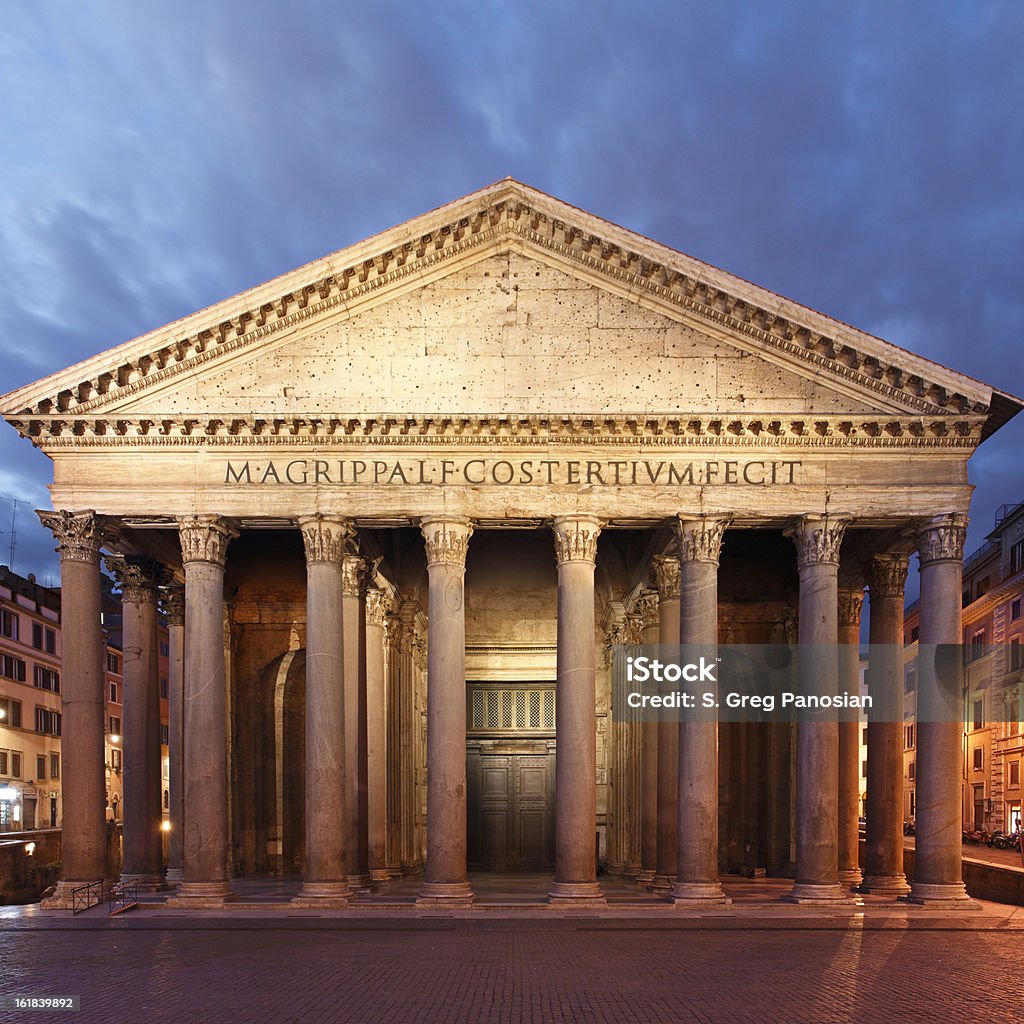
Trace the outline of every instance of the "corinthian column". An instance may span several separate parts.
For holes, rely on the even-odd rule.
[[[375,884],[389,881],[386,840],[387,830],[386,780],[387,770],[386,674],[385,653],[385,617],[388,610],[388,597],[382,590],[374,588],[366,590],[366,658],[367,786],[367,829],[368,861],[371,879]]]
[[[306,554],[307,599],[305,747],[306,751],[305,810],[306,847],[302,889],[293,901],[297,905],[347,907],[351,894],[347,875],[346,852],[351,833],[347,807],[345,742],[347,711],[344,686],[345,650],[348,641],[343,624],[343,560],[352,529],[346,518],[316,514],[299,519]]]
[[[206,514],[179,518],[179,526],[186,591],[185,631],[188,638],[185,669],[184,729],[187,739],[185,747],[185,816],[183,861],[184,879],[170,905],[185,906],[219,905],[234,896],[229,883],[227,851],[227,787],[224,604],[223,581],[228,544],[238,533],[220,516]]]
[[[859,861],[860,734],[861,724],[859,716],[855,710],[845,713],[838,725],[839,784],[838,789],[838,876],[841,883],[855,886],[859,885],[862,879]],[[839,591],[838,623],[839,690],[858,695],[860,687],[859,645],[860,623],[864,589],[844,588]]]
[[[677,843],[678,831],[679,759],[679,724],[674,721],[657,721],[657,792],[656,869],[650,888],[660,895],[669,895],[678,864]],[[658,641],[660,645],[676,647],[679,643],[680,565],[678,558],[658,555],[654,560],[654,572],[658,592],[659,632]]]
[[[169,773],[169,818],[171,829],[169,836],[167,882],[175,885],[183,881],[183,816],[184,690],[184,625],[185,603],[184,586],[173,582],[165,590],[163,603],[168,632]]]
[[[104,742],[105,694],[104,657],[105,651],[101,628],[101,610],[99,552],[103,539],[99,521],[92,511],[75,513],[63,511],[38,513],[40,520],[56,536],[61,562],[62,688],[62,786],[63,820],[62,873],[55,894],[42,902],[43,909],[69,909],[72,904],[71,890],[85,882],[107,878],[105,815]]]
[[[343,564],[343,601],[345,736],[345,746],[349,759],[346,768],[346,806],[349,832],[347,845],[349,883],[355,892],[367,893],[371,888],[368,859],[367,794],[367,768],[366,615],[365,585],[366,561],[357,555],[350,553],[345,556]]]
[[[641,850],[641,871],[636,880],[638,884],[645,887],[653,883],[656,874],[657,858],[658,758],[658,723],[653,721],[641,722],[641,780],[640,784]],[[644,629],[643,643],[657,643],[660,636],[657,595],[651,592],[642,595],[637,602],[643,615]]]
[[[962,771],[961,604],[962,559],[967,520],[962,514],[947,514],[922,523],[917,534],[920,569],[920,613],[916,777],[916,846],[914,877],[908,899],[917,904],[964,910],[976,906],[967,895],[962,878],[961,817],[961,775]]]
[[[873,557],[870,573],[870,656],[868,686],[872,702],[868,725],[865,877],[861,887],[862,892],[899,897],[910,892],[904,871],[903,804],[903,625],[904,591],[908,568],[908,556],[904,554],[886,554]]]
[[[590,516],[558,517],[553,524],[558,571],[556,719],[556,873],[549,895],[549,903],[578,906],[606,904],[596,879],[596,670],[594,580],[597,541],[602,522]]]
[[[678,863],[672,897],[676,906],[711,905],[723,906],[729,903],[721,887],[718,871],[718,725],[716,711],[710,710],[676,727],[679,739],[678,796]],[[699,646],[701,655],[712,662],[716,656],[718,631],[718,568],[722,538],[729,521],[723,518],[680,516],[678,522],[680,555],[679,644]]]
[[[467,880],[466,718],[464,577],[466,553],[473,527],[466,518],[432,517],[423,520],[422,529],[426,544],[428,572],[427,733],[427,850],[425,882],[417,901],[422,906],[463,906],[472,904],[474,897]]]
[[[836,804],[838,791],[838,722],[830,709],[822,715],[822,721],[801,720],[797,730],[797,848],[796,881],[787,899],[793,903],[830,904],[851,899],[838,878],[838,820]],[[789,533],[797,548],[799,576],[799,689],[804,695],[835,696],[838,688],[838,574],[840,546],[849,519],[832,515],[806,515]]]
[[[136,882],[142,890],[154,891],[162,887],[162,819],[157,594],[163,575],[162,568],[151,560],[107,555],[105,561],[122,589],[123,655],[123,776],[124,816],[122,881]]]

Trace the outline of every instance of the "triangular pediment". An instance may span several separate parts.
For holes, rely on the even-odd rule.
[[[102,430],[167,430],[166,424],[216,419],[218,431],[256,416],[350,421],[406,415],[500,417],[644,415],[960,417],[994,428],[1020,408],[1016,399],[521,185],[507,180],[1,398],[0,412],[37,443],[63,432]]]

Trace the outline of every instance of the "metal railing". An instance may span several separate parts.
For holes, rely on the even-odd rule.
[[[87,910],[103,902],[104,896],[104,884],[103,879],[87,883],[72,889],[72,910],[74,914]]]
[[[109,915],[112,916],[134,908],[138,906],[138,881],[114,883],[109,889]]]

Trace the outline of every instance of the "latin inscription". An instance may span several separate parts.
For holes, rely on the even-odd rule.
[[[619,487],[739,485],[767,487],[797,485],[801,462],[785,460],[707,460],[682,462],[667,460],[513,460],[478,458],[466,460],[444,459],[403,459],[395,460],[298,458],[300,459],[227,461],[223,483],[230,485],[311,486],[453,486],[552,486]]]

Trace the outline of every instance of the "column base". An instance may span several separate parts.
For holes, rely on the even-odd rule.
[[[166,902],[167,908],[217,908],[238,898],[227,881],[211,882],[194,882],[186,881],[179,884],[176,895],[169,898]]]
[[[80,881],[59,880],[56,885],[54,894],[41,901],[40,906],[43,911],[74,910],[74,903],[72,894],[73,890],[89,883]],[[101,903],[106,899],[111,880],[104,880]]]
[[[904,873],[888,875],[869,875],[864,878],[859,887],[859,892],[866,894],[894,897],[904,897],[910,893],[911,889]]]
[[[375,868],[370,871],[371,882],[375,888],[379,886],[387,883],[392,880],[392,874],[387,868]]]
[[[660,895],[668,896],[671,892],[672,887],[674,880],[674,876],[659,874],[655,874],[649,886],[650,891]]]
[[[683,908],[724,907],[731,906],[732,901],[726,896],[719,883],[715,882],[708,883],[698,882],[677,882],[672,887],[669,897],[675,906]]]
[[[136,884],[138,893],[155,893],[166,889],[165,879],[161,875],[140,873],[121,873],[119,880],[119,884]]]
[[[372,880],[369,871],[365,873],[348,875],[348,885],[354,895],[366,895],[373,891]]]
[[[176,886],[179,884],[184,882],[184,873],[182,868],[178,867],[179,868],[168,868],[165,879],[167,886]]]
[[[474,905],[475,896],[468,882],[447,883],[427,881],[424,885],[416,900],[416,906],[424,908],[449,908],[470,907]]]
[[[925,883],[916,881],[912,883],[909,895],[900,898],[902,902],[927,909],[952,910],[981,910],[981,905],[969,896],[963,883]]]
[[[643,869],[635,879],[635,881],[639,887],[648,887],[653,883],[655,876],[655,871],[652,869]]]
[[[810,883],[796,882],[789,893],[780,898],[785,902],[806,906],[832,906],[855,905],[860,901],[839,883]]]
[[[607,907],[607,901],[597,882],[562,882],[554,881],[548,895],[548,905],[556,907]]]
[[[856,887],[860,886],[863,878],[860,868],[852,868],[850,869],[840,869],[838,875],[839,880],[841,884]]]
[[[352,901],[352,894],[347,881],[341,881],[333,882],[324,881],[320,882],[304,882],[298,894],[290,901],[292,906],[301,907],[334,908],[343,909],[349,907]]]
[[[641,872],[641,868],[639,864],[631,863],[625,866],[624,871],[624,877],[629,881],[633,881],[638,877]]]

